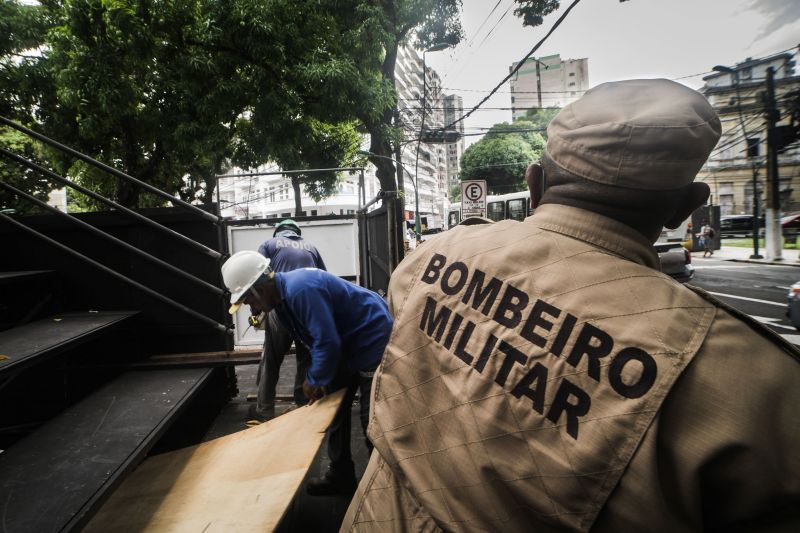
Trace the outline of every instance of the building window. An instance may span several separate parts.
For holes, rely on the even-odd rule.
[[[759,146],[760,142],[758,137],[747,137],[747,157],[759,157]]]
[[[291,213],[289,212],[284,212],[286,213],[281,213],[281,217],[287,218],[291,216]]]
[[[574,72],[570,72],[569,75],[570,77],[574,77],[575,75],[575,73]]]
[[[515,98],[513,95],[511,98],[511,102],[512,104],[515,103]]]
[[[576,85],[576,83],[574,82],[570,82],[569,85],[571,87]]]
[[[317,216],[317,210],[311,210],[311,216]]]

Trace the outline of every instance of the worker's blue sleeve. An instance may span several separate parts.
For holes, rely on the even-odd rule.
[[[296,314],[298,320],[307,329],[311,342],[309,347],[311,358],[311,366],[306,377],[310,385],[319,386],[329,385],[334,379],[341,359],[341,348],[342,342],[337,329],[334,317],[333,303],[330,292],[326,289],[316,290],[305,288],[292,295],[292,308]]]

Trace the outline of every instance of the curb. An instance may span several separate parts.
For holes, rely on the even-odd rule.
[[[729,259],[723,259],[726,261],[747,263],[756,264],[770,265],[783,266],[800,267],[800,260],[796,261],[771,261],[757,260],[745,259],[731,258]]]

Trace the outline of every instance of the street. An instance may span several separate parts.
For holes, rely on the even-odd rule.
[[[691,284],[702,288],[729,305],[749,315],[753,318],[765,324],[773,331],[795,345],[800,345],[800,333],[790,324],[786,315],[788,289],[794,283],[800,280],[800,269],[796,266],[784,266],[728,261],[711,258],[699,258],[695,256],[693,263],[696,272]]]

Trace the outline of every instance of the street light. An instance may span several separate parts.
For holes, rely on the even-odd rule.
[[[758,188],[757,171],[754,167],[752,174],[753,198],[753,220],[752,224],[753,234],[753,254],[749,257],[752,259],[761,259],[764,257],[759,254],[759,234],[760,230],[759,223]],[[736,92],[736,103],[742,130],[746,144],[749,142],[742,114],[741,101],[739,71],[733,68],[721,65],[716,65],[711,69],[714,71],[731,75]]]
[[[440,42],[434,44],[422,52],[423,60],[422,76],[423,86],[422,109],[420,131],[417,146],[415,164],[415,233],[418,240],[421,235],[421,226],[419,212],[419,198],[418,187],[416,183],[416,178],[419,174],[418,168],[420,147],[424,130],[424,126],[426,110],[427,89],[426,76],[427,71],[426,66],[426,53],[440,51],[450,47],[449,43]]]

